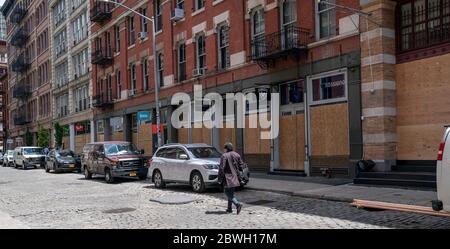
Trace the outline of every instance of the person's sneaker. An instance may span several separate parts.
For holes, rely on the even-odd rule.
[[[241,211],[243,204],[238,204],[237,207],[237,214],[239,215]]]
[[[232,209],[228,209],[227,208],[226,213],[232,213],[233,212]]]

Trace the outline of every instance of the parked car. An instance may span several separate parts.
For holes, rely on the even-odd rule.
[[[432,206],[433,210],[438,211],[444,210],[445,211],[450,212],[450,126],[446,126],[444,134],[440,144],[439,149],[437,161],[437,195],[438,199],[432,201]]]
[[[120,141],[114,141],[110,142],[101,142],[86,144],[83,149],[83,153],[81,156],[82,169],[86,179],[91,179],[94,174],[100,175],[104,175],[107,183],[113,183],[116,177],[136,177],[142,180],[146,179],[149,163],[148,165],[149,160],[144,155],[144,151],[138,151],[132,143]]]
[[[52,171],[56,173],[59,172],[81,172],[81,166],[77,164],[76,157],[75,159],[75,155],[76,154],[71,151],[66,150],[60,151],[62,150],[54,150],[50,151],[46,158],[45,171],[48,172]]]
[[[14,150],[13,161],[14,167],[17,168],[19,167],[23,169],[27,169],[30,167],[36,168],[45,166],[45,156],[43,152],[43,148],[39,147],[18,147]]]
[[[221,157],[221,153],[213,147],[206,144],[173,144],[160,147],[153,157],[150,165],[148,178],[151,178],[156,188],[162,188],[168,183],[177,183],[190,184],[194,192],[203,192],[206,188],[213,187],[220,187],[218,183],[218,171]],[[246,180],[245,184],[247,184],[250,176],[248,169],[244,169],[244,173]]]
[[[11,167],[13,164],[13,160],[14,150],[8,150],[5,153],[4,157],[3,155],[3,166],[7,167],[5,166]]]
[[[3,162],[4,155],[1,151],[0,156],[0,164],[4,167],[6,167],[4,163]]]

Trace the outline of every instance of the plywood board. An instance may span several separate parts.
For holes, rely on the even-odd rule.
[[[178,142],[184,144],[190,143],[189,142],[189,138],[188,140],[189,133],[188,135],[189,131],[187,128],[182,128],[178,129]]]
[[[104,140],[104,134],[98,134],[97,137],[96,141],[101,142],[105,141]]]
[[[349,155],[349,146],[348,123],[348,110],[347,103],[343,103],[339,104],[335,104],[318,106],[311,107],[311,124],[312,156],[334,156]]]
[[[295,116],[296,122],[296,131],[295,129],[296,137],[296,169],[299,170],[304,170],[305,152],[305,121],[304,114],[299,114]]]
[[[296,129],[296,121],[295,116],[289,115],[291,116],[284,116],[280,117],[280,133],[279,137],[280,143],[279,141],[280,147],[280,169],[289,170],[296,170],[296,152],[297,154],[296,145],[296,135],[294,134]]]
[[[115,141],[122,141],[124,140],[124,136],[123,132],[114,132],[112,136],[112,140]]]
[[[259,117],[255,115],[250,115],[245,118],[244,140],[244,153],[249,154],[270,154],[270,140],[261,139],[261,132],[263,131],[259,124]],[[256,117],[257,119],[257,128],[251,128],[250,125],[250,117]],[[270,120],[270,115],[268,115],[268,119]]]
[[[225,128],[227,126],[231,127],[231,123],[232,124],[235,122],[233,121],[228,121],[224,122],[223,128],[219,129],[220,139],[219,143],[222,148],[224,144],[230,142],[235,145],[236,143],[236,129],[232,128]]]

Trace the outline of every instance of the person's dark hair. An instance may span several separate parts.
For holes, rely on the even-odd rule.
[[[224,149],[228,152],[233,151],[233,144],[231,143],[227,143],[224,145]]]

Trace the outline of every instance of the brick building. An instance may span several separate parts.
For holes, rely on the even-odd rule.
[[[140,111],[154,111],[154,77],[160,87],[161,111],[164,142],[204,142],[220,148],[225,141],[232,141],[252,168],[267,171],[297,171],[320,175],[325,168],[332,168],[335,175],[353,175],[349,162],[362,158],[362,144],[360,70],[361,61],[360,56],[359,16],[353,12],[330,5],[319,4],[315,1],[236,0],[160,1],[125,1],[125,5],[148,16],[155,16],[157,53],[153,57],[151,38],[151,24],[126,9],[91,0],[92,42],[92,68],[96,131],[96,140],[122,139],[132,141],[148,153],[153,152],[155,137],[152,124],[155,120],[139,125],[135,114]],[[205,93],[254,92],[267,97],[267,93],[280,92],[280,136],[272,141],[259,139],[260,128],[232,129],[228,128],[218,129],[197,128],[175,130],[170,124],[170,116],[176,106],[170,104],[170,97],[177,92],[192,92],[194,84],[201,84]],[[359,8],[360,2],[349,0],[336,1],[352,8]],[[153,63],[157,64],[157,76],[153,72]],[[235,117],[226,117],[226,122],[233,122]],[[254,110],[247,110],[247,116],[254,114]]]
[[[7,0],[2,7],[1,10],[7,20],[7,42],[9,61],[10,61],[8,73],[8,116],[9,117],[8,132],[9,138],[14,140],[12,147],[28,144],[36,144],[38,128],[42,127],[44,129],[51,129],[52,122],[51,101],[51,61],[49,20],[48,15],[48,0],[43,0],[37,1],[23,0],[19,1]]]
[[[52,73],[53,77],[52,86],[53,113],[54,121],[65,127],[68,132],[63,140],[63,144],[64,148],[80,153],[84,145],[92,140],[91,135],[91,123],[93,119],[93,114],[90,105],[92,93],[92,83],[90,71],[91,64],[90,57],[91,52],[89,39],[90,23],[89,13],[90,9],[90,1],[51,0],[50,3],[50,23],[52,44],[51,48],[52,52]]]
[[[4,151],[6,147],[6,140],[7,136],[6,133],[8,129],[7,118],[7,99],[8,99],[6,90],[8,86],[7,75],[8,69],[8,65],[7,50],[6,41],[0,39],[0,151]],[[0,21],[0,27],[2,24]],[[3,24],[7,24],[4,21]]]

